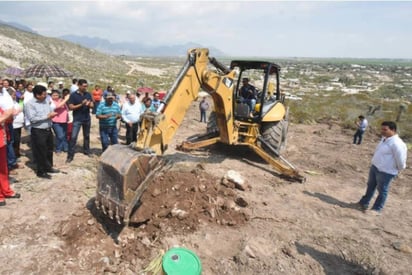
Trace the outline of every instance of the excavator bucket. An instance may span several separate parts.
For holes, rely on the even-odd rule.
[[[151,154],[145,154],[127,146],[123,145],[114,145],[109,147],[102,155],[99,162],[97,178],[98,183],[95,201],[96,207],[111,218],[115,220],[120,224],[128,225],[131,220],[130,218],[143,193],[155,176],[157,171],[164,167],[164,161],[155,155]]]

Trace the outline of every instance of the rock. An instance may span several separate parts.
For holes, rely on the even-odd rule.
[[[156,197],[161,194],[161,190],[159,188],[155,188],[152,193],[151,195],[154,197]]]
[[[202,184],[200,184],[199,187],[199,191],[201,192],[205,192],[207,188],[206,185]]]
[[[104,268],[104,272],[115,273],[119,272],[118,271],[118,270],[117,266],[107,266]]]
[[[151,244],[151,243],[148,237],[143,237],[141,240],[141,244],[142,242],[145,246],[149,247]]]
[[[173,217],[177,217],[179,219],[183,219],[187,217],[188,216],[188,212],[181,209],[179,209],[175,207],[175,208],[172,209],[171,212],[170,212]]]
[[[233,257],[233,261],[238,265],[246,265],[248,261],[246,256],[242,254],[238,255],[236,255]]]
[[[204,166],[204,164],[200,163],[199,162],[196,166],[196,168],[200,169],[201,170],[206,170]]]
[[[82,216],[82,211],[77,211],[71,214],[74,215],[72,216],[78,217]]]
[[[233,226],[237,225],[237,222],[233,220],[230,220],[225,223],[229,226]]]
[[[223,177],[220,183],[222,183],[220,184],[228,188],[233,188],[231,189],[235,188],[235,184],[233,182],[229,182],[227,178],[225,177]]]
[[[216,211],[214,207],[211,207],[211,208],[207,210],[210,216],[210,217],[214,219],[216,216]]]
[[[290,247],[283,247],[281,250],[283,254],[284,254],[289,257],[294,258],[295,258],[294,252],[292,251]]]
[[[246,190],[246,186],[244,178],[238,172],[233,170],[229,170],[224,177],[228,179],[227,180],[234,183],[236,188],[240,190],[245,191]]]
[[[244,253],[249,257],[252,258],[256,258],[256,256],[254,252],[250,246],[248,245],[246,245],[244,249]]]
[[[226,209],[233,209],[236,207],[236,203],[233,200],[229,199],[227,200],[225,200],[223,207]]]
[[[89,224],[90,226],[95,224],[95,223],[94,219],[89,219],[87,222],[88,226]]]
[[[162,209],[158,212],[157,216],[161,218],[167,217],[169,215],[170,211],[169,209]]]
[[[225,199],[223,197],[219,196],[217,197],[216,198],[214,204],[218,206],[224,206],[225,204]]]
[[[72,229],[69,223],[67,223],[62,227],[61,234],[63,236],[67,236],[72,230]]]
[[[110,258],[106,256],[107,257],[103,257],[98,261],[105,263],[103,264],[109,265],[110,263]]]
[[[412,253],[412,248],[406,244],[401,242],[395,242],[392,244],[393,248],[397,250],[405,253],[410,254]]]
[[[235,202],[238,206],[242,207],[246,207],[248,206],[248,202],[241,197],[237,197],[239,198],[236,198]]]

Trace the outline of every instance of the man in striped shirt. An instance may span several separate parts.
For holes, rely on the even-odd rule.
[[[105,97],[105,101],[99,104],[96,112],[96,116],[99,120],[99,128],[102,147],[103,153],[110,144],[118,144],[118,132],[116,126],[117,120],[121,118],[121,112],[120,107],[117,102],[114,101],[115,97],[112,92],[108,92]]]

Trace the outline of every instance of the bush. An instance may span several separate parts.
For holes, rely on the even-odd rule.
[[[297,123],[310,124],[315,123],[336,123],[345,128],[355,130],[356,127],[354,123],[357,119],[359,115],[363,115],[368,119],[371,129],[379,133],[380,125],[383,121],[388,120],[395,121],[400,107],[400,102],[386,101],[372,98],[365,94],[346,95],[336,94],[328,96],[307,96],[301,101],[287,102],[290,108],[290,118],[292,122]],[[397,122],[400,136],[406,141],[412,142],[412,123],[410,123],[412,116],[412,108],[404,108],[405,110],[399,122]],[[370,106],[374,108],[379,106],[373,114],[369,114]]]

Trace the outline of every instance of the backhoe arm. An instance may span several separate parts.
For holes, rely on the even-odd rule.
[[[234,73],[213,58],[209,58],[209,53],[208,49],[193,49],[188,51],[188,58],[185,64],[179,73],[175,82],[165,98],[165,105],[162,113],[147,112],[142,115],[142,125],[136,145],[136,150],[159,155],[164,153],[182,122],[191,103],[196,99],[201,88],[211,94],[218,117],[217,119],[221,121],[223,126],[220,130],[220,140],[227,143],[232,143],[235,139],[233,134],[232,95]],[[218,70],[212,70],[207,67],[210,63]]]

